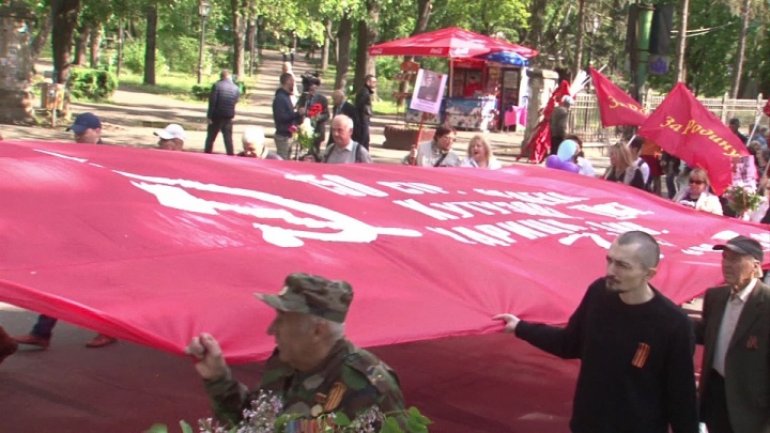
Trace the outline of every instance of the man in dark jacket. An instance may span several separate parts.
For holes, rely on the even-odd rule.
[[[290,159],[290,139],[292,135],[290,129],[292,125],[296,125],[301,119],[305,111],[303,107],[298,108],[295,112],[291,97],[294,87],[294,76],[290,73],[286,72],[281,74],[280,79],[280,87],[276,90],[272,106],[274,123],[276,128],[274,140],[278,154],[284,159]]]
[[[357,122],[356,119],[357,113],[354,105],[348,101],[343,89],[337,89],[332,94],[333,107],[332,112],[332,118],[340,114],[343,114],[347,116],[353,121],[354,127],[354,135],[356,128],[355,126]],[[333,142],[333,137],[330,135],[327,146]]]
[[[315,154],[320,156],[320,146],[326,137],[326,125],[330,118],[328,103],[328,99],[317,91],[321,83],[319,78],[310,74],[309,76],[303,76],[303,93],[300,97],[297,103],[297,107],[305,110],[306,115],[310,117],[314,125],[315,139],[313,145]]]
[[[213,145],[219,132],[222,131],[226,149],[227,155],[234,155],[234,151],[232,137],[232,123],[235,113],[235,105],[237,104],[240,94],[240,90],[233,81],[229,71],[223,70],[221,73],[221,78],[212,88],[209,98],[209,102],[207,114],[208,127],[205,148],[205,153],[212,153],[213,149]]]
[[[354,132],[353,139],[368,150],[370,140],[369,129],[370,121],[372,114],[372,96],[375,92],[377,80],[374,75],[368,74],[365,78],[365,85],[359,91],[356,96],[355,102],[356,116],[354,122]]]

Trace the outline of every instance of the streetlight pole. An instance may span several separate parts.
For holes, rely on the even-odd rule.
[[[198,10],[201,21],[200,41],[199,46],[198,68],[197,71],[197,84],[201,84],[202,80],[203,70],[203,60],[205,41],[205,29],[207,18],[209,14],[210,10],[210,5],[208,0],[199,0],[199,8]]]

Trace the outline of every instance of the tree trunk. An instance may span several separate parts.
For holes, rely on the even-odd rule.
[[[375,63],[373,57],[369,55],[368,50],[369,46],[375,41],[378,35],[378,26],[380,10],[380,2],[377,0],[367,1],[367,16],[366,20],[359,21],[358,26],[356,68],[354,82],[354,87],[358,89],[364,86],[366,74],[375,74]]]
[[[733,99],[737,99],[739,93],[743,70],[743,66],[745,58],[745,51],[748,31],[750,20],[751,0],[743,0],[741,12],[742,16],[742,24],[739,39],[739,43],[733,71],[733,81],[731,89],[731,96]]]
[[[325,21],[324,42],[323,44],[321,58],[321,71],[324,72],[328,69],[329,63],[329,58],[331,41],[333,37],[332,34],[332,20],[327,18]]]
[[[70,53],[72,45],[73,34],[75,29],[80,4],[80,0],[52,0],[52,14],[53,18],[52,31],[52,43],[53,59],[56,83],[65,84],[69,75],[70,65]]]
[[[686,80],[685,62],[686,40],[687,25],[689,12],[689,0],[681,0],[680,19],[681,19],[679,32],[677,54],[677,59],[675,73],[677,82],[685,82]]]
[[[231,0],[232,14],[233,38],[233,57],[232,68],[233,74],[239,77],[243,75],[244,71],[244,50],[245,28],[245,22],[244,15],[247,7],[246,0],[241,1],[237,0]]]
[[[336,66],[335,89],[345,89],[347,82],[347,77],[350,61],[350,46],[352,35],[352,20],[348,14],[344,14],[340,21],[337,34],[338,42],[338,50]]]
[[[3,65],[0,69],[0,99],[2,103],[0,107],[0,123],[19,124],[34,124],[34,99],[30,89],[33,68],[32,57],[32,38],[28,30],[34,23],[34,16],[29,7],[20,2],[2,6],[3,12],[0,16],[0,46],[0,53],[3,53]]]
[[[146,15],[147,22],[146,31],[146,45],[145,54],[144,77],[143,83],[147,85],[156,85],[156,43],[157,35],[158,13],[157,4],[153,1],[148,4]]]
[[[75,49],[74,56],[72,64],[81,66],[86,63],[87,44],[90,31],[89,27],[84,24],[80,24],[76,30],[75,43]]]
[[[99,68],[100,52],[100,48],[102,36],[102,26],[99,24],[92,26],[90,32],[90,44],[89,48],[90,62],[90,67],[94,69]]]
[[[540,49],[542,46],[543,35],[545,30],[544,25],[545,27],[544,17],[546,17],[546,7],[549,0],[532,0],[530,7],[529,29],[523,39],[526,45]]]
[[[116,76],[120,77],[123,61],[124,36],[124,22],[121,18],[119,21],[118,32],[117,60],[116,63]]]
[[[248,24],[246,34],[246,38],[249,54],[249,63],[248,74],[252,76],[258,61],[256,57],[257,50],[256,49],[257,39],[256,41],[257,33],[257,25],[258,15],[256,9],[256,0],[248,0]]]
[[[584,34],[585,6],[586,0],[579,0],[578,5],[577,28],[576,43],[575,58],[575,62],[573,66],[572,77],[577,77],[578,71],[580,71],[582,67],[582,58],[584,43]]]
[[[53,14],[49,13],[46,18],[44,22],[40,27],[34,37],[31,43],[31,49],[32,63],[36,62],[50,35],[53,24]]]

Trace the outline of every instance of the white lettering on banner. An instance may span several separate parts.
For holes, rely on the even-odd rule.
[[[662,234],[662,232],[642,226],[638,224],[629,221],[617,222],[599,222],[589,221],[585,224],[611,233],[620,234],[630,231],[642,231],[652,236],[656,236]]]
[[[119,174],[139,181],[131,181],[132,185],[155,196],[159,203],[171,208],[210,215],[215,215],[226,212],[249,216],[261,221],[278,220],[297,228],[288,228],[255,221],[252,226],[261,231],[266,242],[282,247],[298,247],[304,245],[303,239],[309,239],[332,242],[371,243],[381,235],[389,235],[407,237],[419,237],[423,235],[417,231],[399,228],[375,227],[341,213],[314,204],[302,202],[259,191],[201,183],[196,181],[144,176],[130,173],[114,171]],[[225,196],[250,198],[258,202],[251,205],[234,204],[206,199],[192,195],[196,192],[218,193]]]
[[[458,219],[457,216],[442,212],[438,211],[420,203],[413,199],[408,199],[406,200],[395,200],[393,203],[407,208],[418,212],[436,219],[441,221]]]
[[[641,215],[650,215],[654,212],[637,209],[616,202],[607,203],[594,205],[578,205],[570,206],[569,208],[589,213],[620,219],[631,219],[636,218]]]
[[[524,192],[504,191],[480,189],[474,189],[474,191],[480,194],[491,197],[516,199],[523,202],[553,206],[563,204],[568,204],[588,200],[588,198],[582,197],[567,196],[554,192]]]
[[[467,244],[475,244],[475,242],[469,240],[447,229],[435,227],[426,227],[427,230],[435,233],[449,237],[459,242]]]
[[[570,219],[576,218],[558,211],[538,204],[523,203],[521,202],[484,202],[474,201],[452,202],[440,202],[423,204],[414,199],[408,199],[406,200],[395,200],[393,203],[421,213],[439,220],[452,220],[460,218],[471,218],[480,215],[492,216],[497,214],[506,215],[513,213],[517,213],[526,215]],[[442,211],[437,211],[433,208],[439,208]]]
[[[555,220],[545,219],[536,220],[530,219],[515,221],[505,221],[492,224],[481,224],[469,227],[458,226],[448,229],[433,227],[426,227],[429,231],[449,237],[464,243],[477,244],[492,246],[509,246],[517,241],[512,235],[528,240],[535,240],[558,234],[572,233],[583,230],[583,227],[566,224]]]
[[[495,205],[506,208],[513,212],[534,216],[543,216],[570,219],[574,219],[575,217],[565,214],[555,209],[544,207],[543,205],[535,203],[528,203],[512,201],[513,202],[494,202]]]
[[[524,225],[551,235],[567,233],[571,233],[574,231],[565,229],[560,227],[552,226],[542,221],[534,220],[523,220],[519,222]]]
[[[559,238],[559,243],[567,246],[571,246],[577,241],[582,238],[586,238],[590,239],[598,246],[602,248],[609,249],[611,242],[606,240],[600,236],[596,234],[592,233],[583,233],[581,234],[573,234],[560,239]]]
[[[488,235],[467,227],[455,227],[452,229],[470,239],[475,241],[481,244],[489,246],[508,246],[511,244],[503,239],[494,238],[496,237],[491,233]],[[475,229],[479,229],[476,225]]]
[[[707,253],[714,253],[713,244],[706,243],[702,243],[702,244],[691,246],[681,250],[682,253],[689,255],[697,256],[701,256]]]
[[[506,221],[498,224],[499,226],[510,232],[526,239],[532,240],[540,238],[547,236],[545,233],[539,232],[531,228],[527,227],[519,222],[511,221]]]
[[[447,194],[449,192],[440,187],[422,183],[412,182],[393,182],[379,181],[378,184],[407,194],[419,195],[424,194]]]
[[[387,197],[387,193],[336,175],[322,175],[323,179],[319,179],[315,175],[309,174],[286,174],[285,179],[290,180],[297,181],[309,184],[343,196],[366,197],[366,196],[381,197]]]

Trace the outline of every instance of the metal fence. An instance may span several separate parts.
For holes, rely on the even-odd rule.
[[[602,128],[596,95],[587,92],[576,95],[575,103],[570,110],[570,130],[582,138],[584,142],[589,142],[610,144],[621,138],[623,134],[623,128],[619,127]],[[741,128],[747,136],[750,131],[749,129],[753,124],[757,113],[761,112],[764,102],[762,93],[755,99],[729,99],[726,94],[721,98],[697,98],[703,105],[726,124],[730,118],[737,117],[741,123]],[[655,95],[648,93],[643,100],[642,104],[648,113],[654,111],[664,99],[666,95]]]

